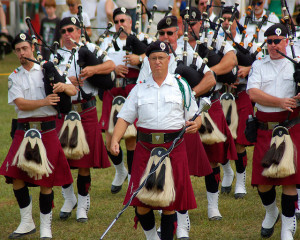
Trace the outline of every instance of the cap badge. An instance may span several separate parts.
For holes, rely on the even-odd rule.
[[[162,51],[163,50],[164,51],[166,47],[165,43],[161,42],[163,43],[160,43],[160,47]]]
[[[196,12],[194,11],[193,10],[192,15],[193,19],[196,19]]]
[[[277,28],[275,31],[276,35],[279,36],[280,36],[280,35],[282,32],[280,28]]]
[[[24,41],[26,40],[26,35],[23,33],[20,34],[20,39]]]
[[[126,13],[126,8],[122,7],[121,6],[121,11],[124,13]]]
[[[73,24],[76,24],[76,20],[75,17],[72,17],[71,20]]]
[[[166,24],[170,26],[172,22],[171,18],[167,18],[166,20]]]

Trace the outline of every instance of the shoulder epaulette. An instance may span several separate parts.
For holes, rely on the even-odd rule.
[[[17,73],[21,70],[18,68],[17,68],[12,72]]]
[[[137,82],[139,83],[138,84],[146,83],[146,80],[141,80]]]

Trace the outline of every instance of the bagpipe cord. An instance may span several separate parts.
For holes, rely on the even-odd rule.
[[[191,89],[189,85],[185,79],[184,78],[180,78],[187,84],[188,87],[189,93],[189,104],[187,105],[186,99],[186,95],[185,90],[183,84],[180,80],[180,79],[176,77],[177,82],[183,98],[184,102],[184,106],[187,110],[188,112],[191,105]]]

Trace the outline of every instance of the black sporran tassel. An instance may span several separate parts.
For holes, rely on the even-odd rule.
[[[161,167],[160,171],[156,180],[156,184],[157,188],[159,191],[163,191],[164,189],[165,181],[165,177],[166,167],[164,162]]]
[[[69,126],[67,125],[64,130],[64,131],[61,136],[60,139],[59,138],[62,148],[64,148],[68,146],[68,142],[69,130]]]
[[[74,148],[77,147],[78,141],[78,128],[79,127],[75,126],[71,135],[70,142],[69,141],[69,146],[70,148]]]
[[[212,125],[206,116],[204,116],[204,120],[206,129],[208,133],[212,133],[212,132],[214,129]]]
[[[283,141],[278,147],[275,152],[275,153],[273,157],[272,163],[277,164],[277,166],[280,162],[283,156],[285,149],[285,141]]]
[[[276,150],[276,143],[274,142],[264,156],[261,162],[261,165],[265,168],[267,168],[271,166],[273,162],[272,161],[273,158]]]
[[[156,172],[152,173],[154,174],[151,174],[146,183],[145,186],[147,190],[151,190],[154,187],[156,179]],[[151,166],[150,172],[152,172],[155,167],[155,163],[153,162]]]
[[[206,130],[206,127],[202,124],[199,130],[200,135],[201,134],[204,134]]]
[[[24,155],[25,157],[28,161],[32,161],[38,164],[41,164],[41,158],[38,145],[36,143],[33,149],[31,146],[31,144],[29,141],[26,146]]]
[[[117,116],[119,112],[116,110],[115,109],[113,116],[113,121],[114,127],[116,124],[118,119]]]
[[[226,121],[228,125],[228,127],[231,123],[231,117],[232,109],[232,105],[230,105],[227,112],[226,117]]]

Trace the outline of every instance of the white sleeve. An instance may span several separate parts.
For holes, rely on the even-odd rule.
[[[14,105],[14,100],[18,98],[25,98],[25,96],[21,86],[19,83],[21,82],[16,80],[18,80],[18,78],[16,74],[11,74],[8,78],[8,104],[13,105]]]
[[[260,89],[261,88],[262,78],[260,73],[260,69],[262,64],[261,60],[257,60],[253,63],[248,76],[247,89],[247,93],[249,89],[254,88]]]

